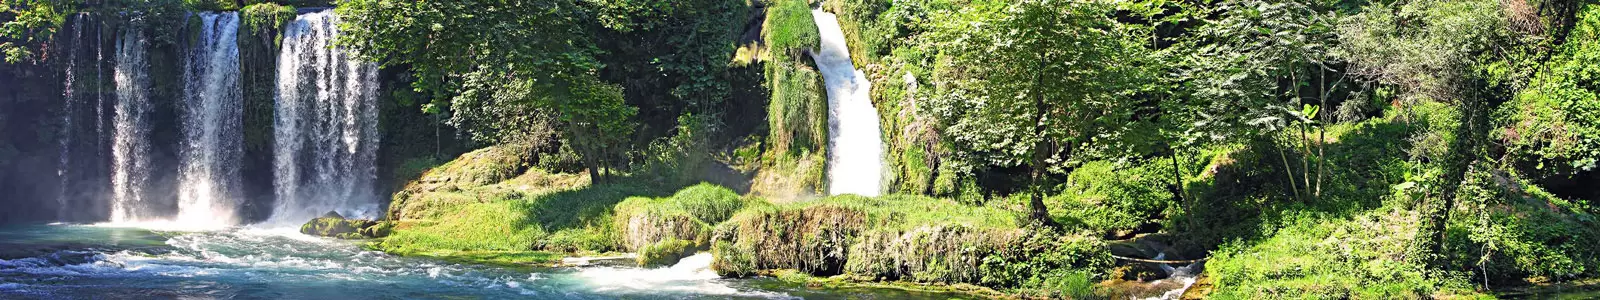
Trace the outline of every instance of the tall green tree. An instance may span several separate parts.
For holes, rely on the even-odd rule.
[[[473,0],[432,1],[353,0],[342,2],[337,11],[342,19],[341,45],[388,66],[407,67],[414,75],[413,89],[433,99],[426,110],[437,113],[450,106],[452,125],[464,128],[485,142],[516,142],[531,134],[539,135],[543,126],[553,121],[565,143],[574,145],[597,180],[604,170],[616,163],[625,146],[619,145],[632,130],[631,120],[636,111],[622,102],[622,87],[601,82],[596,75],[602,66],[594,56],[600,52],[592,41],[593,20],[581,2],[562,0],[527,0],[505,1]]]
[[[582,156],[589,168],[591,177],[603,181],[609,174],[600,169],[616,165],[616,160],[625,149],[623,145],[627,138],[634,131],[633,116],[637,113],[637,109],[624,103],[622,87],[602,82],[597,79],[572,80],[573,84],[569,89],[573,95],[557,101],[553,108],[558,112],[558,120],[565,125],[562,134]]]
[[[1333,68],[1342,62],[1332,55],[1332,49],[1338,45],[1335,23],[1337,19],[1333,9],[1320,2],[1246,0],[1223,2],[1208,9],[1218,17],[1206,20],[1181,47],[1187,49],[1187,57],[1179,75],[1187,81],[1186,91],[1199,102],[1193,124],[1187,133],[1208,142],[1239,142],[1277,138],[1286,130],[1301,129],[1315,123],[1308,105],[1325,106],[1329,96],[1326,83],[1343,72]],[[1280,148],[1279,153],[1290,192],[1298,199],[1312,194],[1310,154],[1305,135],[1302,130],[1298,143],[1304,152],[1299,180],[1287,155]]]
[[[938,75],[950,81],[948,95],[933,104],[935,113],[949,126],[943,132],[984,163],[997,166],[1025,166],[1029,168],[1030,204],[1033,218],[1046,224],[1054,224],[1043,202],[1044,177],[1051,173],[1063,174],[1082,158],[1106,146],[1121,133],[1121,124],[1129,120],[1133,104],[1127,98],[1136,65],[1130,53],[1135,46],[1126,41],[1116,23],[1109,17],[1110,7],[1102,3],[1074,1],[1025,0],[1012,2],[980,2],[962,9],[960,15],[944,23],[940,34],[947,38],[946,62]]]
[[[1391,5],[1378,4],[1342,22],[1339,33],[1345,42],[1342,52],[1356,67],[1356,72],[1365,78],[1400,88],[1406,102],[1437,101],[1453,104],[1460,113],[1461,122],[1455,130],[1449,151],[1438,161],[1443,167],[1438,196],[1424,199],[1423,224],[1415,257],[1427,263],[1440,264],[1444,259],[1439,255],[1445,243],[1445,225],[1457,201],[1456,195],[1468,171],[1487,155],[1489,122],[1488,115],[1493,107],[1509,99],[1521,79],[1518,71],[1509,68],[1511,59],[1523,52],[1526,38],[1513,32],[1500,0],[1423,0]]]

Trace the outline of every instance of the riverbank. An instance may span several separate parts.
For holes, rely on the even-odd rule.
[[[424,257],[454,262],[524,267],[558,266],[565,257],[614,256],[619,253],[636,253],[634,265],[646,267],[666,266],[695,253],[712,253],[712,270],[724,277],[774,277],[810,286],[896,288],[914,291],[957,292],[976,296],[1083,297],[1100,294],[1098,285],[1116,265],[1100,235],[1038,227],[1026,218],[1024,202],[997,201],[981,206],[935,197],[904,195],[865,197],[850,195],[772,202],[760,197],[745,196],[715,184],[697,184],[667,194],[623,179],[596,185],[582,175],[554,174],[522,164],[510,147],[492,147],[474,151],[430,170],[397,194],[388,214],[395,226],[390,237],[368,243],[368,248],[398,255]]]
[[[515,153],[491,146],[432,169],[397,195],[389,213],[396,223],[393,236],[367,244],[370,249],[455,262],[528,268],[556,266],[566,257],[594,257],[638,253],[621,264],[651,267],[666,266],[695,253],[712,253],[711,270],[726,278],[772,278],[813,287],[866,287],[961,293],[978,297],[1080,298],[1113,295],[1160,295],[1185,286],[1159,282],[1172,273],[1171,268],[1114,259],[1111,254],[1146,260],[1163,254],[1188,260],[1209,258],[1192,291],[1181,297],[1242,297],[1282,291],[1308,295],[1477,297],[1522,291],[1515,282],[1501,282],[1486,290],[1454,277],[1431,277],[1429,268],[1403,258],[1419,223],[1415,209],[1401,199],[1367,203],[1350,212],[1303,206],[1274,207],[1242,222],[1203,231],[1148,231],[1149,222],[1182,229],[1185,221],[1131,218],[1146,207],[1092,205],[1108,195],[1134,195],[1143,171],[1121,167],[1083,167],[1073,174],[1077,182],[1069,193],[1048,199],[1059,206],[1089,208],[1052,212],[1065,231],[1033,226],[1026,217],[1026,197],[999,198],[976,205],[951,199],[897,194],[878,197],[836,196],[775,202],[705,183],[667,192],[623,178],[596,186],[581,175],[551,173],[534,167],[515,167],[517,159],[494,157]],[[1246,148],[1227,148],[1206,154],[1204,173],[1189,185],[1200,203],[1210,203],[1270,178],[1237,173],[1249,166],[1263,167],[1262,156]],[[1588,230],[1575,215],[1531,206],[1510,201],[1504,213],[1549,214],[1545,221],[1525,223],[1522,235],[1496,237],[1506,245],[1527,245],[1529,238],[1569,230]],[[1529,276],[1541,263],[1562,266],[1560,257],[1587,258],[1582,250],[1538,256],[1505,251],[1489,260],[1514,276]],[[1347,144],[1375,150],[1343,159],[1388,155],[1387,147],[1372,147],[1393,121],[1381,120],[1333,132]],[[1230,237],[1247,239],[1209,249],[1195,242]],[[1213,223],[1221,210],[1193,211]],[[1239,231],[1260,227],[1276,229],[1268,233],[1244,234]],[[1545,198],[1544,203],[1566,206],[1559,199]],[[1560,282],[1582,281],[1568,276]],[[1521,187],[1536,197],[1533,187]]]

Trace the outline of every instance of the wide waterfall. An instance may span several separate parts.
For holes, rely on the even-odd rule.
[[[153,206],[146,192],[146,181],[152,174],[152,162],[149,154],[152,150],[150,113],[153,109],[149,97],[151,83],[146,53],[149,42],[137,27],[124,28],[117,43],[116,52],[117,61],[114,71],[117,100],[114,111],[112,189],[111,222],[128,222],[148,220],[153,217],[151,210]]]
[[[870,100],[871,84],[863,72],[854,68],[842,31],[835,14],[813,9],[812,14],[821,36],[821,49],[812,54],[824,78],[827,91],[829,110],[829,179],[829,194],[856,194],[866,196],[876,196],[880,194],[883,174],[883,149],[878,115]]]
[[[276,204],[272,218],[277,223],[299,223],[329,211],[337,211],[346,216],[375,217],[380,204],[374,190],[376,178],[376,152],[378,145],[377,116],[377,66],[329,45],[338,37],[337,15],[325,10],[300,15],[285,28],[277,68],[277,85],[274,152]]]
[[[242,146],[242,89],[240,83],[240,64],[237,40],[239,21],[238,14],[234,12],[200,13],[200,30],[197,42],[192,45],[186,64],[182,125],[183,135],[180,146],[181,165],[179,169],[178,223],[206,227],[230,226],[237,223],[240,177],[240,163],[243,157]]]

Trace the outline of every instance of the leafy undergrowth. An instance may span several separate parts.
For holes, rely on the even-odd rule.
[[[1322,196],[1303,200],[1264,187],[1286,184],[1281,166],[1276,164],[1277,154],[1256,144],[1222,156],[1207,168],[1210,179],[1196,184],[1202,205],[1196,213],[1202,227],[1193,234],[1197,238],[1221,241],[1207,265],[1215,299],[1293,298],[1478,298],[1520,287],[1562,283],[1600,276],[1600,248],[1594,247],[1600,234],[1593,211],[1584,201],[1559,198],[1519,178],[1511,168],[1483,160],[1472,167],[1461,187],[1446,227],[1444,248],[1436,253],[1419,249],[1422,198],[1435,197],[1443,177],[1439,165],[1425,162],[1440,159],[1453,137],[1448,130],[1457,121],[1453,114],[1438,104],[1424,103],[1409,114],[1333,126],[1329,129],[1328,162],[1331,166]],[[1442,259],[1439,265],[1424,265],[1435,257]],[[1288,161],[1297,162],[1291,151]]]
[[[1281,298],[1423,298],[1446,295],[1467,295],[1473,293],[1470,285],[1463,276],[1431,277],[1425,267],[1407,260],[1407,250],[1418,231],[1419,215],[1412,211],[1401,209],[1381,209],[1346,218],[1323,213],[1301,213],[1282,217],[1283,226],[1263,240],[1252,243],[1244,242],[1224,245],[1206,266],[1218,290],[1210,296],[1222,299]]]

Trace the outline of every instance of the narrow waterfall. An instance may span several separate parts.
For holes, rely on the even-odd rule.
[[[131,26],[124,29],[117,42],[116,55],[117,60],[114,72],[117,100],[114,111],[112,187],[112,205],[110,218],[112,222],[129,222],[145,220],[152,218],[145,188],[145,182],[152,174],[151,159],[148,154],[152,151],[150,115],[152,107],[149,97],[150,81],[146,52],[149,42],[136,26]]]
[[[376,152],[378,145],[377,118],[377,67],[373,63],[362,61],[340,49],[329,46],[338,36],[338,18],[329,10],[300,15],[285,28],[277,66],[274,159],[276,205],[272,218],[273,222],[298,224],[328,211],[337,211],[343,215],[355,217],[376,217],[380,205],[373,189],[376,178]]]
[[[61,220],[67,219],[70,215],[71,179],[69,173],[72,168],[72,154],[76,123],[74,117],[79,100],[82,96],[77,92],[76,79],[78,54],[84,40],[83,30],[86,13],[74,14],[68,25],[72,33],[70,41],[75,44],[68,48],[67,63],[64,79],[63,106],[60,129],[58,136],[59,151],[56,174],[59,179],[59,190],[57,195],[56,219]]]
[[[239,51],[237,41],[239,18],[236,12],[211,13],[198,13],[201,24],[197,42],[191,48],[186,60],[182,126],[183,134],[179,150],[180,156],[178,203],[177,223],[207,227],[222,227],[236,224],[241,178],[240,165],[243,158],[242,113],[242,88],[239,81],[240,73]]]
[[[830,195],[855,194],[866,196],[876,196],[880,194],[883,174],[883,148],[878,115],[870,100],[871,83],[864,73],[854,68],[842,30],[835,15],[818,9],[811,12],[821,35],[821,50],[811,53],[824,79],[827,91],[829,110],[829,121],[828,178]]]

